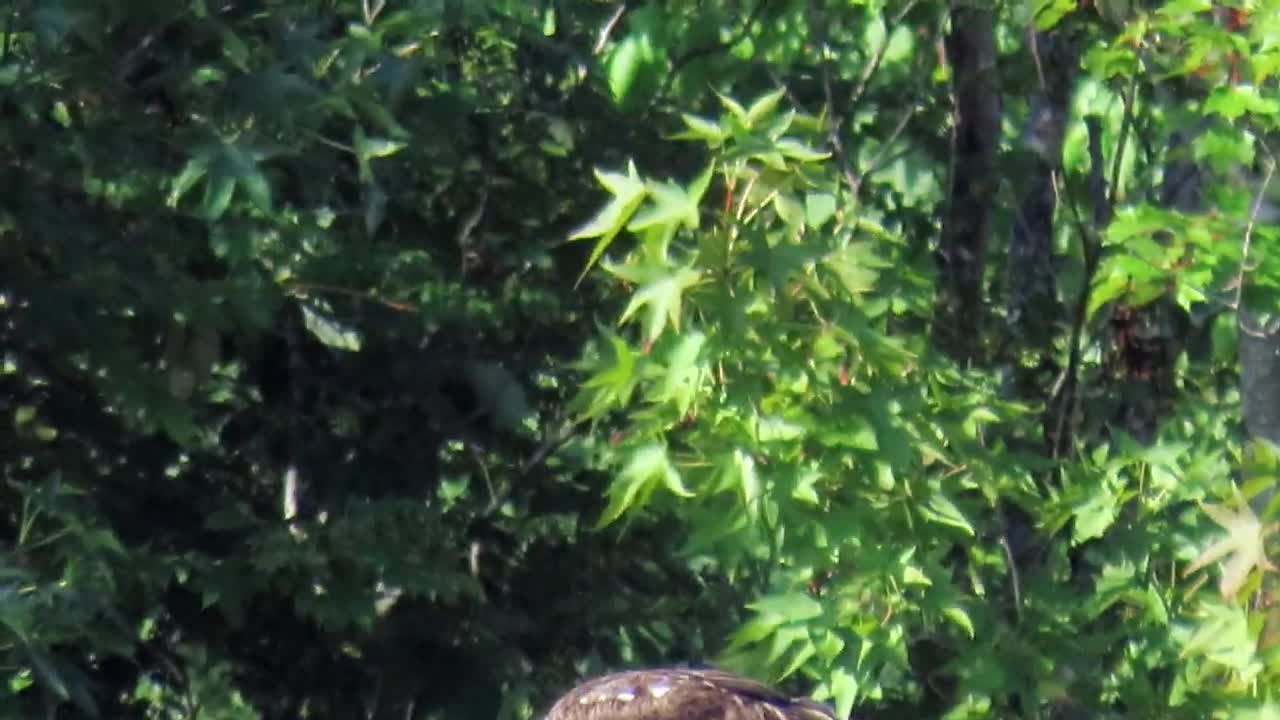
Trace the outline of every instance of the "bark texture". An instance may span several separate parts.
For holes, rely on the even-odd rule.
[[[959,360],[975,358],[980,349],[978,341],[983,323],[983,281],[986,249],[991,229],[992,206],[998,182],[993,169],[999,142],[1001,112],[996,73],[996,51],[994,35],[994,12],[988,3],[954,0],[951,4],[951,28],[946,41],[947,56],[952,70],[955,117],[949,189],[940,245],[941,276],[935,330],[940,345]]]

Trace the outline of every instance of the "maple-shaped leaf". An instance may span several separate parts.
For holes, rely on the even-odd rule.
[[[609,503],[597,524],[598,528],[608,526],[629,509],[643,507],[658,487],[664,487],[678,497],[689,498],[695,495],[684,486],[679,472],[671,462],[666,447],[659,443],[651,443],[635,450],[607,492],[610,499]]]
[[[646,342],[652,342],[660,335],[668,323],[679,332],[683,293],[700,280],[701,274],[692,268],[684,267],[670,271],[649,267],[624,265],[620,266],[605,265],[608,271],[622,278],[640,284],[618,322],[624,323],[642,308],[647,308],[643,320],[643,333]]]
[[[670,226],[673,230],[683,224],[692,229],[696,229],[699,221],[697,199],[682,187],[672,182],[656,182],[649,185],[648,190],[651,203],[636,213],[626,228],[632,232],[637,232],[656,226]]]
[[[595,174],[598,180],[613,197],[591,220],[570,235],[570,240],[599,238],[579,278],[579,282],[599,259],[615,237],[624,227],[645,198],[646,184],[639,176],[634,164],[629,162],[626,174],[596,170]]]
[[[1219,591],[1224,598],[1232,597],[1243,587],[1249,574],[1255,567],[1263,571],[1275,569],[1266,556],[1264,539],[1273,529],[1266,528],[1237,490],[1236,508],[1219,505],[1203,504],[1202,508],[1207,515],[1226,530],[1226,536],[1211,545],[1186,569],[1184,575],[1188,575],[1214,562],[1230,556],[1225,565],[1219,584]]]
[[[583,365],[579,369],[592,373],[589,378],[583,382],[571,405],[581,418],[597,418],[613,408],[626,405],[639,380],[637,369],[638,358],[622,338],[613,333],[605,332],[606,344],[601,353],[601,357],[597,362]]]

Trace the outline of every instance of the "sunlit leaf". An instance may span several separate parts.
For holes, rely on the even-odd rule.
[[[972,525],[952,499],[940,491],[934,491],[922,509],[925,517],[935,522],[962,530],[971,537],[976,534]]]
[[[831,193],[808,193],[805,197],[805,220],[807,225],[812,228],[819,228],[835,215],[837,205],[835,195]]]
[[[1233,509],[1222,505],[1202,504],[1202,510],[1227,532],[1225,536],[1205,549],[1185,570],[1183,574],[1190,574],[1219,560],[1227,558],[1219,583],[1219,590],[1224,597],[1232,597],[1240,590],[1249,574],[1255,569],[1266,570],[1274,569],[1266,554],[1265,541],[1266,534],[1263,524],[1243,497],[1238,496],[1236,505]]]
[[[362,343],[360,335],[356,330],[345,326],[336,319],[313,308],[305,302],[301,307],[305,326],[316,338],[329,347],[352,352],[358,352],[361,348]]]
[[[729,132],[721,127],[717,122],[689,114],[683,114],[682,118],[688,128],[672,137],[676,139],[693,139],[705,141],[712,147],[717,147],[729,137]]]
[[[685,291],[696,284],[701,279],[701,274],[692,268],[682,267],[648,282],[636,290],[620,318],[618,323],[623,324],[639,311],[645,309],[643,321],[643,334],[646,341],[651,342],[657,339],[668,323],[678,332],[680,328],[683,296]]]
[[[642,66],[651,60],[652,51],[646,37],[634,34],[628,36],[621,41],[613,52],[607,64],[608,83],[614,100],[621,103],[626,101],[629,97],[637,76],[641,71]]]
[[[822,605],[808,595],[801,593],[788,593],[790,594],[768,596],[749,604],[748,607],[758,613],[776,615],[788,622],[799,622],[817,617],[822,614]]]
[[[971,619],[968,613],[961,607],[957,605],[952,605],[942,609],[942,615],[963,630],[970,639],[975,638],[975,630]]]
[[[716,95],[725,109],[729,111],[736,120],[744,127],[749,127],[749,122],[747,110],[738,102],[732,98],[724,94],[717,92]]]
[[[571,233],[569,240],[599,238],[580,276],[579,282],[600,258],[616,236],[625,226],[632,215],[644,200],[647,185],[639,177],[634,164],[630,162],[626,174],[596,170],[595,174],[600,183],[613,195],[612,199],[586,224]]]
[[[781,138],[776,142],[775,146],[785,157],[803,162],[813,162],[830,157],[830,152],[816,150],[793,138]]]
[[[644,506],[657,487],[665,487],[674,494],[681,497],[693,497],[692,493],[684,487],[678,472],[669,460],[666,447],[656,443],[639,448],[631,453],[627,462],[608,492],[610,501],[596,526],[603,527],[615,522],[624,512]]]
[[[683,225],[692,229],[697,229],[699,216],[697,202],[681,187],[673,183],[655,183],[648,188],[649,202],[635,213],[631,221],[626,227],[630,232],[639,232],[652,227],[662,225],[674,227]]]
[[[837,665],[830,670],[830,684],[837,718],[848,718],[858,696],[859,684],[856,678],[842,666]]]
[[[779,88],[760,97],[752,103],[745,113],[744,124],[749,128],[755,127],[758,123],[772,113],[777,107],[780,100],[784,97],[786,92],[785,88]]]

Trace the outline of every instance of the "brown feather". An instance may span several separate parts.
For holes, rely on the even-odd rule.
[[[789,697],[753,680],[718,670],[670,669],[653,669],[621,672],[588,680],[568,692],[555,703],[543,720],[834,720],[834,714],[825,706],[808,700]]]

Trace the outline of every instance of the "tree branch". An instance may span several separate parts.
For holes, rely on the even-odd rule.
[[[698,47],[688,50],[674,60],[663,83],[650,105],[650,110],[657,106],[669,91],[680,71],[691,62],[704,57],[731,49],[745,39],[755,21],[759,19],[767,7],[771,4],[771,0],[759,0],[752,12],[746,19],[735,35],[728,40]]]

